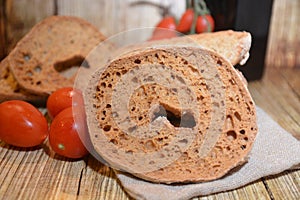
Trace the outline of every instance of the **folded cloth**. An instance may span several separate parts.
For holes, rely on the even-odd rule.
[[[137,178],[129,174],[119,171],[115,171],[116,174],[127,193],[136,199],[158,200],[163,199],[181,200],[185,199],[189,199],[196,196],[202,196],[238,188],[254,181],[260,178],[270,175],[279,173],[285,170],[290,169],[300,164],[300,142],[279,125],[259,107],[256,107],[257,112],[258,128],[259,131],[256,139],[250,154],[248,162],[232,173],[220,179],[214,181],[192,184],[184,184],[168,185],[148,182]]]

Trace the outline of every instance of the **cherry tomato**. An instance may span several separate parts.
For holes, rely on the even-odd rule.
[[[47,104],[48,113],[51,119],[52,119],[60,112],[66,108],[71,107],[72,105],[72,98],[75,94],[75,89],[74,91],[72,87],[68,87],[64,88],[61,88],[54,92],[48,97]]]
[[[196,23],[196,32],[199,33],[208,32],[212,32],[214,29],[214,20],[211,15],[207,14],[208,15],[202,15],[198,16]]]
[[[81,158],[86,155],[88,154],[88,152],[81,140],[79,135],[78,132],[77,126],[78,126],[75,122],[73,114],[72,107],[69,107],[60,112],[53,120],[50,127],[49,138],[50,145],[53,150],[58,154],[69,158]],[[81,113],[73,113],[76,114],[83,114]]]
[[[152,37],[148,40],[157,40],[169,38],[176,37],[177,35],[175,31],[176,29],[176,25],[175,18],[171,16],[166,16],[168,17],[164,17],[156,26],[156,27],[153,32]]]
[[[176,25],[175,18],[172,16],[166,16],[168,17],[164,17],[156,26],[158,28],[163,28],[172,30],[176,30]]]
[[[20,147],[31,147],[36,146],[43,143],[43,141],[47,138],[48,134],[48,124],[46,119],[40,111],[32,105],[26,102],[18,100],[10,100],[0,104],[0,140],[12,145]]]
[[[183,33],[190,31],[190,30],[192,26],[194,17],[194,13],[193,9],[187,9],[182,16],[180,20],[178,26],[177,24],[176,30]]]

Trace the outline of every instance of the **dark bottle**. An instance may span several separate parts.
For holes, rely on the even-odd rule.
[[[253,1],[245,0],[206,0],[207,5],[211,12],[215,20],[215,31],[221,30],[232,29],[238,31],[247,31],[251,33],[252,37],[252,45],[250,51],[250,58],[244,66],[236,66],[239,70],[243,72],[248,81],[260,79],[262,77],[264,70],[265,58],[267,46],[270,22],[272,10],[273,0],[251,0]]]

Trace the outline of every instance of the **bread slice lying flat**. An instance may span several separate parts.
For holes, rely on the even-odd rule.
[[[230,61],[232,65],[241,64],[241,65],[245,64],[245,63],[249,57],[249,52],[251,45],[251,37],[250,33],[243,31],[237,31],[228,30],[224,31],[220,31],[211,33],[206,33],[187,36],[194,40],[200,45],[207,48],[211,49]]]
[[[52,16],[45,19],[33,27],[31,31],[23,38],[18,43],[12,52],[8,55],[10,69],[16,80],[22,88],[31,93],[39,95],[47,95],[59,88],[73,85],[74,77],[74,73],[71,69],[76,69],[81,65],[88,53],[102,41],[106,38],[93,26],[84,20],[76,17],[62,16]]]
[[[89,135],[94,148],[101,157],[113,167],[130,173],[143,179],[155,182],[167,183],[200,182],[214,180],[225,175],[234,168],[241,165],[247,161],[247,156],[251,149],[257,133],[255,105],[241,77],[229,61],[213,51],[200,47],[174,46],[151,47],[130,52],[114,59],[104,68],[98,69],[92,76],[84,93],[85,105]]]
[[[5,59],[1,61],[0,66],[0,102],[2,102],[8,100],[13,100],[15,99],[27,101],[37,104],[44,102],[47,99],[43,96],[39,96],[31,94],[25,91],[24,89],[20,88],[18,84],[10,71],[8,61],[6,57]]]
[[[246,62],[249,57],[249,52],[251,45],[251,34],[244,31],[239,31],[226,30],[214,32],[189,35],[179,37],[175,37],[170,39],[165,39],[161,40],[151,41],[145,44],[145,46],[150,45],[176,45],[182,44],[186,45],[188,44],[196,46],[201,46],[207,48],[216,52],[224,57],[230,61],[232,65],[240,64],[242,65]]]

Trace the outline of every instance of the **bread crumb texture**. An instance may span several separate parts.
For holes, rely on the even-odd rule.
[[[246,162],[257,132],[255,106],[246,87],[235,70],[229,62],[218,54],[206,49],[191,47],[174,47],[149,48],[145,50],[134,51],[111,61],[105,68],[94,73],[85,92],[85,99],[89,131],[91,140],[96,151],[113,167],[130,172],[136,176],[149,181],[164,183],[197,182],[214,180],[223,176],[236,167]],[[209,149],[203,154],[205,146]]]
[[[76,17],[66,16],[50,16],[33,27],[31,31],[23,38],[18,43],[12,52],[8,55],[10,69],[20,86],[28,91],[28,92],[39,95],[47,95],[59,88],[63,87],[72,86],[73,84],[76,73],[76,69],[82,64],[89,52],[106,38],[94,27],[86,21]]]

